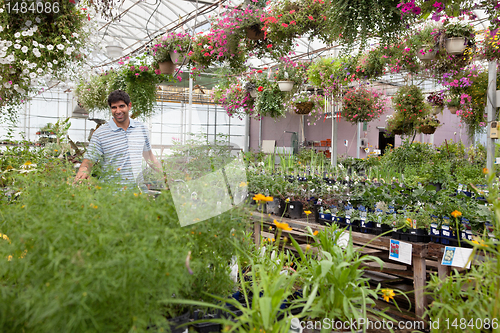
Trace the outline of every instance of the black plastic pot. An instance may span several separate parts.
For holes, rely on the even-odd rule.
[[[426,229],[409,229],[407,234],[408,236],[408,240],[411,242],[415,242],[428,243],[430,239],[428,233]]]
[[[318,204],[315,204],[314,207],[314,220],[316,223],[320,223],[320,212],[322,205]]]
[[[180,333],[184,332],[187,328],[187,326],[178,327],[189,322],[189,318],[190,314],[191,313],[187,312],[186,313],[180,316],[169,319],[168,320],[169,325],[170,327],[170,331],[173,333]]]
[[[299,201],[290,201],[288,208],[288,212],[291,219],[298,219],[302,218],[303,206],[303,204]]]
[[[365,222],[367,221],[361,221],[360,226],[360,232],[364,233],[373,234],[375,230],[374,229],[375,223],[371,221]]]
[[[401,233],[398,231],[394,231],[393,229],[391,236],[391,238],[397,240],[401,240]]]
[[[201,323],[197,323],[192,325],[196,331],[200,333],[219,332],[221,331],[221,324],[217,323],[209,322],[203,322]],[[214,315],[210,314],[207,315],[203,315],[203,313],[199,311],[195,311],[194,314],[194,320],[197,321],[195,320],[211,319],[220,318],[219,314]]]
[[[280,198],[278,202],[278,206],[277,206],[275,211],[275,215],[282,217],[283,217],[286,211],[287,206],[286,201]]]

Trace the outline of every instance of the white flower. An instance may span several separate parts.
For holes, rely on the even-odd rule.
[[[30,27],[32,25],[32,21],[30,20],[28,20],[25,22],[26,26]]]
[[[18,32],[16,32],[14,35],[15,38],[18,38],[22,35]]]
[[[4,9],[2,8],[0,8],[0,13],[3,13],[4,11]]]
[[[28,36],[33,36],[33,31],[29,30],[27,33]]]
[[[33,53],[39,53],[39,51],[36,47],[34,48],[33,49]]]
[[[52,63],[48,62],[47,65],[47,67],[52,68],[53,64],[52,66]]]
[[[12,54],[10,55],[5,59],[9,62],[13,62],[15,60],[15,56]]]
[[[31,79],[32,78],[33,79],[37,76],[35,72],[31,72],[29,75]]]
[[[26,31],[22,31],[21,34],[23,36],[27,36],[27,32]]]
[[[63,50],[64,49],[64,45],[63,44],[59,44],[55,46],[60,50]]]
[[[4,52],[6,52],[8,50],[8,46],[4,46],[6,47],[2,47],[1,51]]]
[[[57,65],[58,63],[58,61],[54,59],[53,62],[53,63]]]
[[[46,48],[49,50],[53,50],[54,48],[54,46],[49,44],[48,46],[47,44]]]
[[[5,88],[9,88],[12,86],[7,82],[5,82],[4,85]]]
[[[38,44],[38,45],[41,49],[46,48],[45,45],[41,44]]]
[[[37,71],[37,73],[41,74],[43,71],[41,68],[38,68]]]
[[[26,52],[30,49],[26,46],[23,46],[21,49],[21,51],[24,53],[28,53]]]
[[[0,32],[2,32],[4,30],[2,26],[0,26]],[[0,9],[1,9],[1,8],[0,7]],[[2,10],[3,12],[3,9]],[[0,11],[0,13],[1,13],[1,12]]]
[[[40,52],[36,52],[36,54],[34,51],[34,55],[38,58],[39,57],[41,57],[41,53]]]
[[[2,58],[6,56],[6,52],[4,51],[0,51],[0,58]]]
[[[7,47],[13,46],[11,45],[13,44],[12,41],[7,41],[6,44]]]
[[[29,74],[29,69],[26,68],[21,72],[26,75]]]
[[[40,23],[41,21],[39,17],[36,17],[35,20],[37,23]]]
[[[76,38],[80,37],[79,36],[79,34],[77,33],[73,33],[73,35],[72,36]]]
[[[20,49],[21,47],[21,45],[16,43],[15,45],[14,43],[14,48],[16,49]]]
[[[22,41],[18,39],[17,38],[15,42],[17,43],[21,43]]]
[[[34,40],[33,42],[33,46],[38,47],[38,42]]]
[[[32,31],[35,32],[38,30],[38,26],[36,25],[35,24],[32,28]]]

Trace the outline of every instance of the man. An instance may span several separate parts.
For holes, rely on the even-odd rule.
[[[79,169],[75,178],[75,182],[89,178],[93,164],[100,160],[103,168],[111,168],[119,173],[111,177],[116,179],[122,184],[138,184],[142,179],[142,158],[144,158],[148,164],[158,172],[162,172],[162,167],[153,154],[151,148],[148,131],[144,124],[130,118],[129,113],[132,105],[128,94],[121,90],[116,90],[111,93],[108,98],[108,104],[111,108],[112,118],[109,122],[99,127],[93,134],[83,161]]]

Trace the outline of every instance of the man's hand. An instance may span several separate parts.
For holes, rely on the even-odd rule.
[[[88,179],[90,176],[93,164],[90,160],[86,159],[84,159],[78,171],[74,181],[73,184],[76,184],[77,182],[81,182],[81,180],[86,179]]]

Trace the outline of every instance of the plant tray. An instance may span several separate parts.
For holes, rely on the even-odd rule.
[[[314,106],[314,103],[312,102],[302,102],[300,103],[295,103],[296,111],[295,109],[296,114],[309,114]]]

